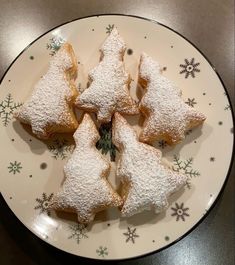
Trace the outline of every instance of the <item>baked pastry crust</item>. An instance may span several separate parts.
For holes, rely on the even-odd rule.
[[[78,125],[72,106],[78,94],[74,81],[77,75],[77,61],[72,47],[69,43],[65,43],[53,57],[50,62],[49,68],[46,74],[39,80],[35,86],[31,96],[29,98],[18,111],[14,113],[14,117],[23,123],[31,125],[33,133],[39,138],[46,139],[55,133],[59,133],[74,132]]]
[[[79,223],[88,223],[92,221],[96,213],[109,207],[121,206],[122,202],[122,199],[114,190],[107,179],[110,169],[110,164],[101,154],[96,148],[95,145],[100,137],[94,123],[89,115],[90,114],[85,114],[81,123],[74,134],[74,139],[76,143],[75,149],[71,157],[68,161],[64,168],[65,179],[58,193],[54,196],[51,204],[49,207],[58,210],[76,212]]]
[[[118,161],[116,174],[122,184],[122,195],[124,203],[121,212],[122,216],[127,217],[143,211],[144,210],[153,210],[157,213],[162,211],[167,208],[168,204],[167,198],[173,193],[178,190],[186,184],[187,178],[185,175],[175,172],[162,163],[161,159],[162,155],[162,152],[153,147],[139,141],[136,133],[134,130],[120,114],[116,113],[113,123],[113,141],[120,152],[120,158]]]
[[[185,138],[185,132],[190,129],[203,123],[206,118],[204,114],[189,106],[185,103],[181,97],[182,91],[168,79],[162,75],[160,65],[149,56],[144,53],[141,56],[139,68],[139,84],[146,89],[146,92],[141,100],[139,107],[141,112],[145,115],[145,120],[142,131],[140,135],[140,140],[144,142],[150,143],[156,140],[164,140],[170,145],[178,143]]]
[[[116,28],[114,28],[103,44],[100,50],[101,52],[101,59],[99,64],[89,72],[89,86],[77,99],[75,104],[79,108],[89,112],[93,112],[97,113],[97,118],[100,123],[106,123],[111,121],[112,116],[115,111],[125,114],[133,115],[139,113],[138,107],[130,96],[129,89],[129,85],[131,80],[129,74],[125,71],[123,58],[126,48],[126,46],[123,40],[119,34]]]

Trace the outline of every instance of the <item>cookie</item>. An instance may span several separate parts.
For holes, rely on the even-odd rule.
[[[180,142],[185,136],[185,132],[190,129],[203,123],[206,118],[205,115],[186,104],[181,97],[181,90],[168,79],[162,75],[160,65],[149,56],[144,53],[141,56],[139,68],[139,82],[142,87],[146,89],[146,91],[140,103],[140,110],[145,117],[145,120],[142,131],[140,135],[140,140],[144,142],[150,143],[156,140],[165,140],[170,145]]]
[[[101,52],[101,58],[100,62],[89,74],[89,86],[77,99],[75,104],[79,108],[89,112],[93,112],[97,113],[97,118],[100,123],[106,123],[111,121],[111,118],[114,112],[117,111],[123,114],[128,114],[133,115],[139,113],[138,107],[130,96],[129,89],[129,85],[131,80],[129,74],[125,71],[123,58],[126,48],[126,46],[123,40],[119,34],[116,28],[114,28],[103,44],[100,50]]]
[[[121,210],[122,216],[127,217],[141,212],[144,210],[153,210],[157,213],[162,211],[167,208],[168,204],[167,200],[170,195],[181,188],[186,184],[187,178],[185,175],[173,171],[163,164],[161,160],[162,152],[151,146],[141,142],[139,142],[137,134],[134,130],[120,114],[116,113],[113,123],[113,141],[120,153],[120,158],[118,161],[116,174],[122,184],[122,194],[124,202],[123,206]]]
[[[66,42],[52,58],[47,73],[38,81],[33,90],[32,94],[19,110],[18,112],[14,113],[15,118],[23,123],[31,125],[33,133],[39,138],[45,139],[49,138],[51,134],[56,133],[74,132],[78,125],[72,106],[78,94],[74,81],[77,74],[77,61],[71,45]]]
[[[92,221],[96,213],[109,207],[118,206],[122,205],[122,200],[118,194],[113,189],[107,180],[110,168],[110,164],[101,154],[96,148],[95,145],[100,137],[94,123],[89,115],[90,114],[85,114],[81,123],[74,134],[76,145],[75,149],[71,157],[68,161],[64,168],[65,179],[58,193],[53,198],[50,208],[53,208],[57,210],[70,211],[77,213],[77,218],[80,223],[88,223]]]

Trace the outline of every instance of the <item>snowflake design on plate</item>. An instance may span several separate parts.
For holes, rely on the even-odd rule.
[[[167,142],[165,140],[161,140],[159,141],[158,142],[158,147],[162,148],[163,150],[166,146],[167,148]]]
[[[109,151],[111,161],[115,161],[116,153],[116,148],[114,144],[112,142],[112,123],[110,122],[111,123],[107,123],[100,126],[99,130],[100,138],[96,145],[96,149],[101,150],[102,154],[107,154]]]
[[[226,111],[231,110],[231,106],[228,104],[227,104],[224,109]]]
[[[0,103],[0,116],[2,120],[4,126],[7,126],[12,118],[13,114],[14,111],[18,108],[24,104],[20,103],[14,103],[13,99],[11,94],[8,94],[4,100]]]
[[[184,69],[180,71],[180,74],[185,74],[185,77],[186,79],[190,76],[194,78],[195,78],[195,72],[200,72],[200,69],[196,68],[201,64],[199,63],[194,63],[195,59],[193,57],[190,62],[188,59],[184,59],[185,63],[186,64],[180,64],[180,67]]]
[[[86,226],[83,224],[76,224],[74,225],[70,225],[69,228],[71,230],[71,234],[68,238],[68,239],[72,239],[72,238],[76,240],[77,244],[79,244],[81,240],[81,239],[86,238],[88,238],[87,234],[86,236],[87,231]]]
[[[55,53],[59,50],[63,43],[65,43],[65,39],[60,36],[56,36],[50,39],[50,43],[48,43],[46,47],[47,47],[48,50],[50,50],[50,54],[51,56],[55,55]]]
[[[185,134],[187,136],[191,134],[193,130],[191,129],[190,129],[186,131]]]
[[[9,173],[14,173],[12,174],[20,173],[21,168],[22,170],[21,162],[13,161],[15,162],[10,162],[10,165],[8,167]]]
[[[193,106],[197,104],[197,102],[195,100],[195,98],[188,98],[188,99],[185,103],[192,107],[195,107]]]
[[[110,23],[106,28],[106,33],[109,34],[110,34],[114,27],[114,24],[111,25]]]
[[[82,87],[81,83],[79,83],[77,88],[80,94],[82,94],[84,92],[85,88],[83,87]]]
[[[198,171],[193,169],[192,166],[193,162],[193,158],[190,158],[185,160],[179,159],[181,158],[175,155],[174,156],[172,169],[177,172],[185,174],[188,178],[187,183],[186,181],[186,185],[190,190],[191,186],[191,178],[194,177],[200,176],[200,173]]]
[[[96,254],[97,252],[98,256],[104,257],[108,255],[108,251],[107,247],[101,246],[100,245],[98,249],[96,249]]]
[[[57,159],[61,158],[62,160],[66,158],[67,156],[73,152],[74,146],[69,143],[68,140],[64,139],[56,139],[54,140],[53,140],[52,144],[48,145],[48,148],[51,153],[53,158]]]
[[[140,103],[140,100],[138,99],[133,99],[134,102],[138,107]]]
[[[42,198],[36,198],[37,205],[33,208],[36,210],[40,210],[39,214],[43,213],[47,213],[48,216],[50,216],[50,209],[49,211],[48,207],[52,199],[54,194],[52,192],[48,197],[47,194],[44,192],[41,197]]]
[[[136,234],[136,228],[130,229],[132,228],[128,227],[127,230],[128,231],[122,234],[124,235],[128,238],[126,238],[126,244],[129,240],[130,241],[134,244],[135,242],[135,238],[140,236]]]
[[[188,213],[189,208],[188,207],[184,208],[184,203],[182,203],[179,205],[176,201],[175,206],[176,207],[171,207],[171,210],[174,212],[170,215],[172,216],[176,216],[176,221],[179,221],[181,219],[183,221],[185,221],[185,217],[189,217],[190,215]]]

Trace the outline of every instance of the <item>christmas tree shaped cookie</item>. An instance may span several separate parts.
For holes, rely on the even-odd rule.
[[[53,57],[50,62],[49,68],[47,72],[38,82],[35,86],[31,96],[23,105],[18,112],[14,113],[14,116],[23,123],[31,125],[33,133],[39,138],[48,138],[52,133],[73,132],[78,126],[76,118],[73,112],[72,106],[77,96],[77,90],[74,81],[77,74],[77,62],[71,45],[66,42]]]
[[[76,147],[71,157],[64,168],[65,175],[65,179],[59,192],[54,196],[53,201],[49,208],[60,210],[77,212],[78,221],[82,223],[87,223],[93,220],[94,217],[97,212],[113,206],[119,206],[122,204],[122,200],[118,194],[113,190],[106,178],[109,173],[110,165],[96,148],[95,145],[100,137],[94,123],[89,115],[90,114],[85,114],[83,120],[74,134],[74,138],[76,143]]]
[[[139,141],[136,133],[121,115],[116,112],[113,124],[113,140],[120,152],[120,158],[118,162],[116,176],[121,179],[124,204],[121,211],[123,216],[130,216],[139,212],[152,209],[157,213],[165,209],[168,205],[167,197],[185,185],[187,179],[186,176],[173,171],[164,165],[161,160],[161,152],[153,147]]]
[[[115,111],[125,114],[138,114],[138,108],[131,97],[129,93],[130,76],[126,72],[124,67],[123,58],[126,46],[123,40],[120,36],[116,28],[114,28],[101,47],[101,61],[89,74],[90,86],[77,98],[76,103],[77,107],[87,111],[96,112],[99,123],[106,123],[110,121],[112,116]]]
[[[185,138],[185,131],[201,124],[206,118],[203,114],[186,104],[181,97],[181,90],[168,79],[161,74],[161,70],[159,64],[146,54],[142,54],[139,69],[139,83],[147,90],[140,103],[140,110],[146,118],[142,131],[140,135],[140,140],[144,142],[151,142],[157,140],[163,139],[169,144],[175,144]]]

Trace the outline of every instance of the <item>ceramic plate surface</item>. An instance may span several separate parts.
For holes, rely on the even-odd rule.
[[[140,256],[163,248],[180,238],[195,226],[203,217],[213,204],[221,190],[229,170],[233,149],[233,122],[230,104],[223,86],[217,74],[202,54],[191,44],[178,34],[164,26],[150,21],[134,17],[115,15],[105,15],[86,18],[74,21],[61,26],[45,34],[34,42],[17,58],[3,78],[0,89],[0,135],[1,147],[0,151],[1,187],[1,193],[9,206],[22,223],[36,235],[50,244],[67,252],[80,256],[98,259],[122,259]],[[145,212],[129,218],[121,218],[117,209],[112,209],[99,213],[92,224],[86,227],[76,223],[76,215],[66,214],[59,214],[48,210],[47,206],[63,180],[63,167],[73,151],[74,143],[71,135],[57,135],[48,141],[42,141],[33,136],[29,129],[23,126],[13,118],[13,112],[18,109],[30,94],[34,85],[47,70],[49,61],[61,44],[66,40],[72,43],[78,60],[79,72],[77,82],[78,89],[81,91],[86,88],[88,71],[98,64],[100,55],[99,48],[111,30],[115,25],[128,46],[124,58],[127,70],[132,76],[131,89],[132,96],[138,101],[137,86],[138,64],[141,52],[144,51],[161,63],[163,70],[163,74],[181,88],[185,102],[205,114],[207,119],[202,127],[187,131],[185,140],[174,148],[170,147],[163,141],[158,142],[154,145],[162,150],[164,159],[175,170],[185,173],[188,177],[188,182],[183,191],[178,192],[170,198],[169,207],[164,213],[156,215],[150,212]],[[115,152],[109,144],[109,138],[104,136],[109,132],[100,130],[103,134],[103,140],[98,144],[102,151],[109,151],[106,157],[114,159]],[[115,160],[109,178],[113,186],[117,186],[118,182],[115,178]],[[137,118],[129,118],[128,121],[138,130]]]

